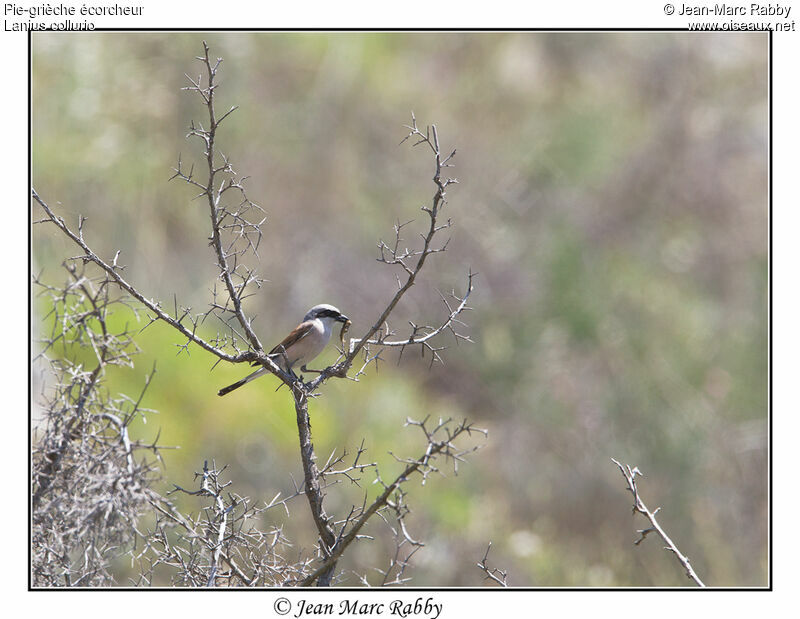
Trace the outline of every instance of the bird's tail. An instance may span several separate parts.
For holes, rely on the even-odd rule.
[[[262,367],[258,370],[247,376],[239,381],[232,384],[219,390],[218,392],[218,396],[223,396],[257,378],[267,373],[270,373],[268,369]]]

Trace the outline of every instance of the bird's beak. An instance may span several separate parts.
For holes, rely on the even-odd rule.
[[[343,314],[340,314],[335,320],[339,322],[345,323],[350,322],[348,318],[348,317]]]

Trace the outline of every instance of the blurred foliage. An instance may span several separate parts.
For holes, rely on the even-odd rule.
[[[392,239],[394,222],[414,219],[432,194],[429,153],[398,146],[412,109],[421,123],[436,123],[445,148],[458,148],[448,208],[456,226],[447,253],[436,255],[393,319],[435,322],[443,311],[436,290],[462,289],[469,266],[480,273],[469,317],[474,344],[449,348],[445,365],[428,370],[427,359],[391,357],[359,383],[332,381],[311,408],[315,447],[323,463],[332,450],[355,452],[362,440],[384,476],[400,468],[389,454],[415,456],[423,442],[403,423],[406,417],[467,416],[490,430],[488,443],[458,473],[411,490],[410,532],[427,546],[414,556],[412,585],[477,585],[483,576],[475,566],[492,540],[491,563],[509,571],[509,584],[535,586],[684,586],[690,583],[656,540],[632,545],[644,521],[631,519],[629,495],[611,457],[642,469],[641,494],[703,579],[712,586],[765,586],[768,566],[767,34],[643,33],[275,33],[33,34],[33,182],[39,193],[70,221],[86,214],[85,237],[102,257],[120,251],[127,279],[154,298],[205,310],[216,269],[207,244],[207,214],[186,185],[167,181],[180,153],[184,164],[201,159],[196,144],[183,141],[190,120],[204,120],[203,109],[185,92],[185,72],[196,76],[203,37],[223,60],[218,107],[241,106],[223,125],[219,146],[248,181],[248,192],[268,213],[259,271],[269,280],[249,305],[264,343],[280,338],[311,305],[335,303],[353,319],[353,336],[366,327],[394,291],[394,275],[375,261],[377,238]],[[177,355],[178,335],[158,323],[141,332],[136,370],[117,370],[111,378],[119,391],[136,394],[155,361],[158,371],[143,405],[158,410],[137,433],[181,448],[165,454],[164,484],[188,485],[205,458],[228,464],[237,492],[268,499],[302,479],[291,399],[267,377],[223,399],[215,391],[245,374],[246,368],[218,366],[200,349]],[[45,278],[62,278],[58,264],[76,251],[51,228],[34,228],[34,270]],[[387,563],[391,544],[376,522],[342,568]],[[297,498],[285,531],[299,546],[310,547],[313,529],[305,505]],[[363,490],[342,485],[328,493],[328,512],[344,513]]]

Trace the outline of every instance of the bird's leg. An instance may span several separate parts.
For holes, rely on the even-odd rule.
[[[304,372],[315,373],[320,374],[325,370],[320,370],[310,369],[305,366],[307,365],[303,365],[300,369]]]

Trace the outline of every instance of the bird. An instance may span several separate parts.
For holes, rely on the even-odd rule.
[[[349,325],[349,319],[331,304],[318,304],[311,308],[304,317],[302,322],[294,329],[276,346],[267,355],[285,372],[293,374],[292,369],[298,362],[302,363],[301,370],[308,371],[305,366],[321,353],[330,339],[334,323],[339,322]],[[218,396],[223,396],[257,378],[265,374],[271,373],[267,367],[262,367],[256,371],[242,379],[218,391]]]

